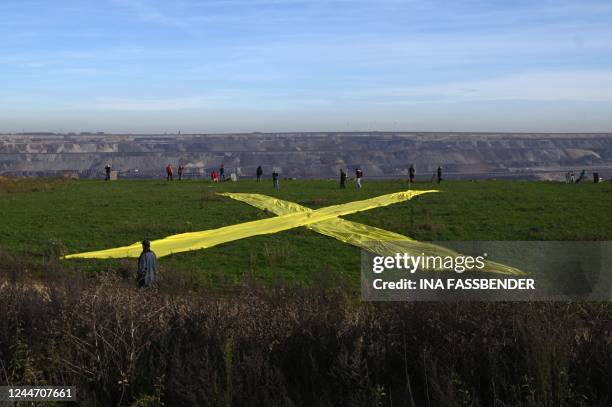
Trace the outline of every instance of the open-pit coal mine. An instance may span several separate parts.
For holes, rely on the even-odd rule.
[[[566,171],[597,172],[607,180],[612,174],[612,134],[411,133],[396,132],[260,133],[236,134],[149,135],[141,134],[76,134],[30,133],[0,135],[0,176],[65,176],[85,178],[103,178],[104,168],[108,163],[123,178],[155,178],[164,176],[164,168],[169,163],[176,167],[183,164],[187,178],[202,178],[223,163],[227,173],[235,172],[239,177],[254,177],[257,166],[261,165],[267,175],[275,168],[285,178],[331,178],[336,176],[341,167],[351,173],[359,166],[368,178],[401,178],[407,176],[409,165],[415,165],[418,179],[428,180],[440,165],[447,178],[478,179],[483,178],[564,179]]]

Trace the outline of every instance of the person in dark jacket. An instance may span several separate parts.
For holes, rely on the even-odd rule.
[[[106,181],[110,180],[111,172],[111,168],[110,164],[107,164],[105,167],[105,179]]]
[[[224,168],[224,164],[221,164],[219,171],[219,175],[222,181],[226,181]]]
[[[279,174],[275,169],[272,174],[273,185],[274,189],[279,190]]]
[[[437,170],[437,183],[440,184],[442,180],[442,169],[440,165]]]
[[[143,250],[138,260],[138,267],[137,280],[139,287],[150,287],[154,283],[156,279],[157,267],[156,256],[154,252],[150,250],[150,241],[144,240],[142,243]]]
[[[415,174],[416,172],[414,166],[411,164],[409,168],[409,182],[412,183],[414,182]]]
[[[258,166],[256,171],[257,181],[258,182],[260,182],[260,180],[263,174],[263,170],[261,166]]]
[[[347,176],[346,172],[342,169],[340,169],[340,188],[346,188],[346,182]]]
[[[181,181],[182,179],[183,174],[184,170],[184,166],[183,165],[179,165],[178,168],[178,180]]]

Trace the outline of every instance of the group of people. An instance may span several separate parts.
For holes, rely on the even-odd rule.
[[[436,182],[439,184],[441,183],[443,179],[442,174],[442,167],[438,166],[437,170],[433,173],[431,179],[431,183]],[[411,183],[415,182],[416,170],[413,165],[411,165],[409,169],[409,182]]]
[[[212,182],[226,181],[224,164],[221,164],[219,170],[213,169],[210,175]],[[566,183],[579,183],[585,178],[586,174],[584,169],[576,181],[572,170],[566,173]],[[355,179],[357,188],[362,188],[362,182],[364,173],[358,166],[355,170]],[[168,163],[165,169],[166,173],[167,181],[174,181],[174,170],[172,164]],[[279,172],[275,169],[272,173],[273,188],[279,191]],[[340,188],[346,188],[347,173],[342,169],[340,169]],[[411,164],[408,171],[410,184],[415,181],[416,171],[414,165]],[[436,179],[438,184],[442,182],[442,169],[440,165],[431,180]],[[256,168],[256,181],[260,182],[264,173],[261,164]],[[111,164],[105,165],[105,180],[111,180]],[[183,178],[185,167],[180,163],[177,170],[179,182]]]
[[[218,171],[217,172],[214,168],[211,174],[211,181],[214,182],[226,181],[225,175],[225,171],[224,166],[222,163]]]
[[[440,184],[443,178],[442,177],[442,167],[438,166],[437,170],[432,176],[432,180],[431,178],[432,183],[435,179],[439,185]],[[416,174],[416,170],[413,164],[411,164],[408,171],[409,178],[409,182],[412,184],[415,180]]]
[[[568,171],[565,175],[566,181],[566,183],[579,183],[583,181],[586,176],[586,170],[582,170],[577,180],[575,177],[574,170],[570,170],[572,171]]]
[[[358,188],[362,188],[363,171],[359,168],[355,168],[355,179],[357,187]],[[340,169],[340,188],[346,188],[347,173],[343,170],[345,169]]]
[[[359,167],[355,169],[355,180],[357,188],[362,188],[362,182],[364,173]],[[342,169],[340,169],[340,188],[346,188],[347,173]],[[416,173],[415,167],[411,164],[408,171],[409,175],[409,182],[413,183],[415,179]],[[441,183],[442,179],[442,169],[440,165],[434,175],[434,178],[437,179],[437,184]]]
[[[218,171],[214,168],[210,174],[211,181],[214,182],[226,181],[224,164],[221,164]],[[364,175],[362,168],[357,167],[355,170],[355,180],[357,188],[362,188],[363,184],[362,183]],[[279,190],[280,188],[278,171],[275,168],[272,173],[273,188]],[[340,188],[346,188],[347,174],[344,169],[340,169]],[[410,184],[415,181],[416,171],[414,165],[411,164],[408,171]],[[173,169],[172,164],[169,163],[166,167],[167,181],[173,181]],[[262,166],[260,164],[256,170],[256,181],[260,182],[264,173]],[[439,184],[442,180],[442,168],[439,166],[434,176]],[[179,165],[178,170],[178,178],[180,181],[183,177],[184,171],[184,165]],[[107,179],[110,179],[110,166],[106,166],[107,172]],[[573,171],[571,174],[573,183]],[[570,174],[568,171],[568,178]]]
[[[580,183],[586,180],[586,170],[582,170],[577,179],[574,172],[574,170],[565,172],[565,179],[566,183]],[[219,170],[213,169],[210,175],[212,182],[226,181],[226,177],[225,173],[224,164],[221,164]],[[355,180],[357,188],[362,188],[362,184],[364,173],[359,167],[355,169]],[[165,169],[166,171],[167,181],[174,181],[174,170],[172,164],[168,163]],[[279,179],[279,172],[275,169],[272,173],[273,188],[277,190],[280,190]],[[442,180],[442,167],[438,166],[437,170],[433,175],[431,181],[440,184]],[[416,169],[412,163],[408,170],[409,183],[415,183]],[[340,188],[346,188],[347,174],[344,169],[340,169]],[[106,164],[104,168],[105,174],[105,180],[111,180],[111,176],[112,168],[110,164]],[[262,166],[260,164],[256,170],[256,181],[260,182],[264,173]],[[185,167],[180,163],[177,170],[179,181],[183,179]],[[593,182],[598,183],[603,180],[597,172],[593,172]]]
[[[173,167],[169,162],[166,168],[167,181],[173,181]],[[178,171],[178,181],[182,180],[184,172],[185,167],[184,166],[179,164],[177,171]]]
[[[586,170],[583,169],[580,174],[578,178],[576,180],[573,170],[569,171],[565,174],[566,182],[567,183],[572,183],[570,184],[577,183],[575,184],[581,183],[581,182],[586,180],[587,177]],[[603,180],[602,176],[601,178],[599,172],[593,172],[593,182],[595,183],[599,183],[603,181]]]
[[[226,181],[226,178],[224,164],[221,164],[218,170],[214,169],[211,171],[210,176],[212,182],[217,182]],[[169,162],[166,168],[167,181],[172,181],[174,178],[174,173],[172,164]],[[279,188],[279,174],[275,169],[272,174],[273,184],[274,188],[278,190]],[[263,175],[263,169],[261,165],[257,167],[256,176],[257,182],[260,182]],[[180,181],[183,177],[185,167],[183,165],[179,165],[178,170],[178,178]],[[108,170],[107,173],[107,177],[109,177],[110,170],[110,166],[107,166]]]

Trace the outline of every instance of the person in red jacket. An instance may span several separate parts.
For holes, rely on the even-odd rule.
[[[167,180],[168,181],[172,181],[173,179],[173,169],[171,164],[170,163],[166,166]]]

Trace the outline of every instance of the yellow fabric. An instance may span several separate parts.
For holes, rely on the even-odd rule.
[[[277,217],[253,221],[204,231],[179,234],[157,240],[151,241],[151,249],[160,257],[176,253],[207,248],[220,244],[257,235],[270,234],[290,229],[336,218],[340,216],[385,206],[405,201],[422,194],[438,191],[431,190],[427,191],[404,191],[380,196],[364,200],[329,206],[322,209],[294,212],[287,213]],[[141,252],[141,243],[135,243],[128,246],[103,250],[67,255],[64,259],[79,258],[115,258],[138,257]],[[269,198],[275,205],[286,207],[288,203],[274,198]]]
[[[397,253],[405,253],[416,256],[423,254],[427,256],[444,256],[456,257],[461,255],[457,252],[441,246],[417,241],[401,234],[339,218],[332,219],[306,225],[306,227],[318,233],[329,236],[341,241],[367,250],[382,256],[393,256]],[[244,202],[263,210],[267,210],[278,215],[285,215],[289,213],[306,212],[311,212],[311,209],[298,204],[258,194],[238,193],[222,193],[221,195]],[[516,268],[487,260],[484,271],[501,274],[516,275],[525,274]]]

